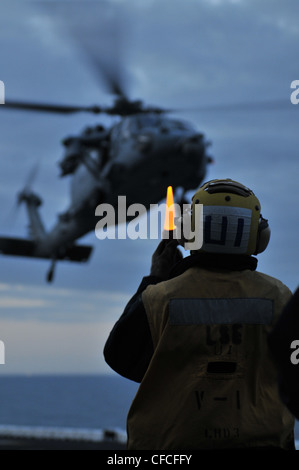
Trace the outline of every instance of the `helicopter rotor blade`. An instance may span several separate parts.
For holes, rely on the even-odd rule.
[[[58,114],[72,114],[80,112],[86,112],[96,114],[98,114],[105,111],[105,109],[98,106],[93,106],[87,107],[83,106],[55,105],[43,103],[39,103],[23,102],[6,100],[3,108],[17,109],[20,110],[29,111],[44,112]]]
[[[98,114],[103,113],[111,115],[121,115],[123,116],[138,113],[153,113],[160,114],[188,112],[222,112],[272,110],[287,108],[290,110],[289,101],[285,99],[254,102],[249,102],[211,105],[185,108],[163,108],[150,106],[142,109],[142,103],[127,100],[125,97],[121,97],[112,107],[88,106],[58,105],[43,103],[37,103],[18,101],[14,101],[6,100],[3,108],[23,110],[28,111],[43,112],[57,114],[68,115],[83,112],[94,114]],[[115,81],[115,92],[117,89],[117,84]],[[117,92],[121,93],[120,88]]]
[[[161,108],[156,107],[146,108],[142,108],[142,101],[131,101],[124,98],[118,98],[112,106],[102,107],[96,105],[87,107],[86,106],[58,105],[43,103],[37,103],[7,100],[1,109],[15,109],[23,111],[43,112],[48,113],[64,115],[69,115],[77,113],[84,112],[95,114],[99,114],[101,113],[113,116],[125,116],[140,113],[156,113],[160,114],[166,112]]]
[[[98,21],[93,26],[93,31],[90,23],[90,28],[87,32],[82,22],[69,22],[69,29],[70,35],[77,44],[77,48],[82,51],[82,57],[88,64],[94,72],[96,76],[105,87],[108,93],[113,95],[118,98],[128,101],[127,84],[125,78],[125,69],[123,60],[124,56],[123,45],[125,35],[123,30],[124,26],[123,19],[116,15],[114,10],[106,9],[102,7],[100,10],[102,18],[104,21],[99,32]],[[95,41],[95,34],[97,34],[98,41]]]
[[[128,100],[127,94],[125,91],[123,80],[119,71],[115,68],[111,66],[105,65],[105,67],[98,58],[95,57],[92,59],[92,63],[95,68],[100,70],[101,74],[104,78],[108,92],[115,96]]]
[[[93,2],[93,14],[90,16],[90,10],[86,9],[85,2],[73,2],[71,10],[68,3],[57,0],[53,0],[50,2],[45,2],[39,5],[40,11],[46,14],[52,21],[53,26],[58,34],[77,51],[82,59],[94,74],[96,79],[101,85],[105,87],[107,92],[119,98],[128,100],[128,95],[126,90],[124,61],[124,16],[120,7],[116,9],[107,2]]]
[[[16,199],[11,206],[8,211],[5,218],[4,219],[4,223],[10,230],[14,228],[15,226],[16,220],[17,220],[19,215],[20,205],[18,201],[18,199]]]
[[[27,176],[23,190],[23,191],[30,192],[32,189],[32,187],[37,177],[38,173],[40,169],[40,161],[37,161],[36,163],[31,169],[28,175]]]
[[[225,112],[230,111],[249,111],[268,110],[281,109],[286,106],[289,107],[289,100],[285,99],[274,99],[272,100],[256,101],[235,103],[221,104],[194,107],[186,108],[180,108],[167,111],[170,112],[215,112],[221,111]]]

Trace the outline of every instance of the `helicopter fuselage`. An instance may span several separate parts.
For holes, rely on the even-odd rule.
[[[125,117],[110,129],[108,158],[105,164],[101,166],[102,157],[101,140],[97,143],[98,157],[85,156],[76,167],[71,176],[71,203],[69,208],[64,214],[60,215],[56,225],[46,238],[52,250],[74,241],[94,229],[96,224],[95,209],[101,203],[112,204],[117,212],[118,195],[126,196],[127,205],[138,203],[143,204],[147,209],[152,204],[158,203],[164,199],[169,184],[175,189],[179,187],[186,191],[197,188],[204,177],[209,159],[206,153],[207,144],[203,136],[187,123],[153,114],[140,115]]]

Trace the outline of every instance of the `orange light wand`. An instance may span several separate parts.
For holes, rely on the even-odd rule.
[[[174,235],[176,228],[174,221],[175,217],[175,210],[173,192],[172,186],[168,186],[167,190],[166,207],[164,226],[164,228],[162,238],[167,239],[171,239],[175,238]]]

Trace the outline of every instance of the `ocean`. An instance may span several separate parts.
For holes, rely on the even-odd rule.
[[[0,427],[11,426],[19,427],[68,428],[91,430],[115,430],[125,434],[127,413],[139,385],[116,375],[73,376],[39,375],[37,376],[0,376]],[[299,428],[298,421],[296,421],[295,430],[296,448],[299,443]]]
[[[136,392],[138,384],[120,377],[112,375],[78,376],[47,376],[39,375],[37,376],[0,376],[0,425],[6,425],[75,428],[88,429],[117,429],[125,431],[126,427],[126,418],[129,407]]]

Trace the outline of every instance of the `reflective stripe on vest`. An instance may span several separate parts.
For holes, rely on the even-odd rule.
[[[187,298],[180,299],[176,298],[169,301],[169,320],[170,324],[174,325],[229,324],[239,323],[246,324],[271,324],[273,317],[273,301],[269,299],[235,298],[213,299],[191,298]]]

